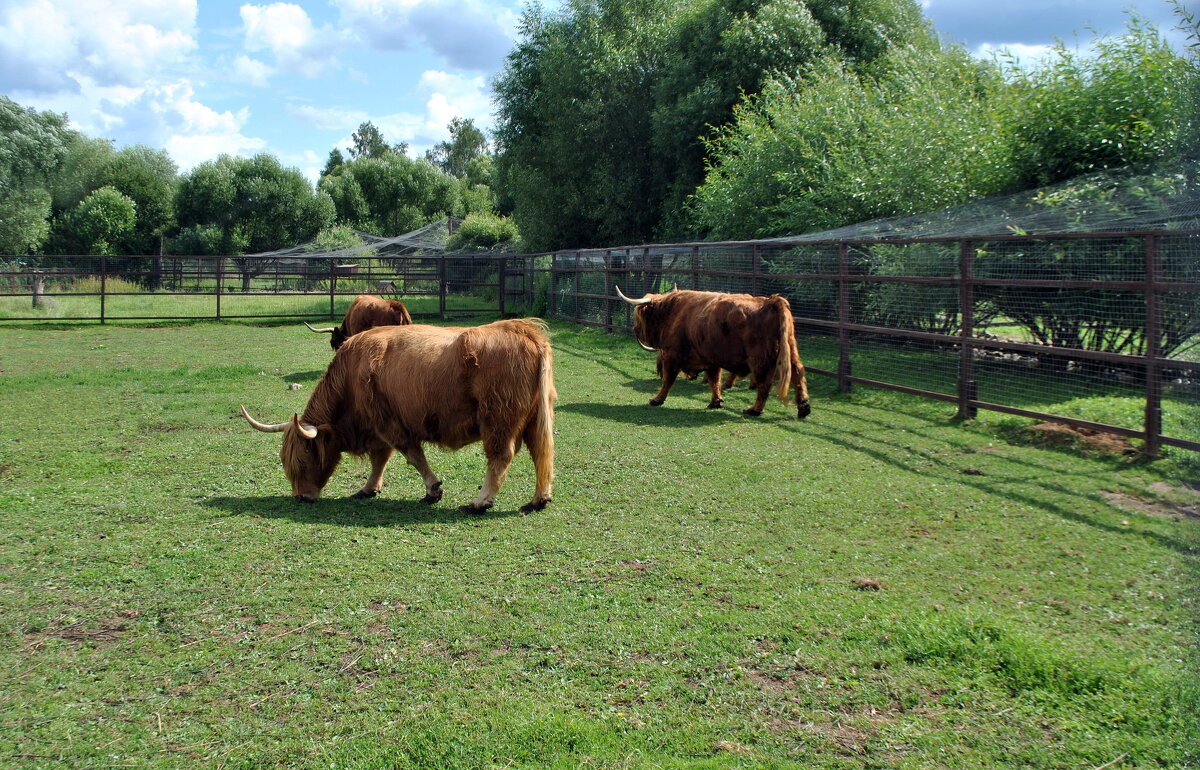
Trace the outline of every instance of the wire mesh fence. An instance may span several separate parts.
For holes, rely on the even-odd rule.
[[[1154,231],[1063,235],[835,241],[709,243],[562,252],[553,255],[548,315],[628,334],[631,328],[630,308],[616,295],[617,286],[630,298],[679,288],[787,297],[792,307],[803,357],[811,372],[836,378],[842,391],[861,383],[955,403],[961,416],[970,417],[984,409],[1058,422],[1144,440],[1146,453],[1155,454],[1163,444],[1200,450],[1200,233]]]
[[[811,372],[835,378],[841,391],[867,384],[950,402],[967,418],[982,409],[1059,422],[1143,440],[1150,455],[1165,444],[1200,451],[1200,230],[961,238],[770,241],[657,245],[564,251],[547,254],[436,254],[372,257],[281,255],[238,257],[38,257],[35,262],[0,261],[0,321],[303,318],[339,317],[357,293],[401,297],[416,318],[467,318],[487,314],[544,316],[631,334],[631,308],[617,293],[633,298],[680,289],[786,296],[793,310],[803,359]]]

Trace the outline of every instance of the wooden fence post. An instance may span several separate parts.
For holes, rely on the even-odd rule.
[[[611,250],[606,250],[604,258],[604,325],[606,333],[611,331],[613,317],[611,300],[612,290],[612,254]]]
[[[437,258],[437,270],[439,289],[439,316],[443,321],[446,316],[447,282],[447,274],[446,257],[442,256]]]
[[[505,297],[506,289],[506,263],[507,261],[505,257],[500,257],[498,263],[498,310],[501,318],[505,317],[506,307],[506,301]]]

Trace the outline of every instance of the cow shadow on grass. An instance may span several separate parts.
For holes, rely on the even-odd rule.
[[[325,370],[296,372],[284,375],[280,378],[286,383],[299,382],[312,382],[314,383],[324,375]]]
[[[287,519],[302,524],[318,524],[364,528],[386,527],[399,528],[505,518],[524,515],[517,509],[494,508],[480,514],[463,513],[453,504],[441,503],[431,506],[412,500],[377,497],[372,499],[340,498],[322,498],[311,504],[300,503],[287,496],[231,497],[225,496],[207,499],[202,503],[207,507],[222,511],[232,516],[243,516],[267,519]]]
[[[1006,498],[1020,505],[1042,510],[1061,519],[1114,534],[1138,536],[1180,553],[1193,554],[1198,550],[1193,541],[1158,531],[1149,521],[1136,525],[1111,523],[1089,512],[1097,507],[1098,500],[1092,495],[1063,484],[1045,481],[1045,466],[1035,460],[1024,459],[1015,453],[979,453],[968,441],[957,442],[934,430],[957,421],[954,417],[944,420],[932,419],[922,412],[907,410],[891,405],[886,409],[925,422],[925,428],[910,424],[900,433],[882,428],[887,420],[878,408],[851,403],[842,396],[821,402],[822,408],[837,414],[841,424],[834,428],[815,421],[780,420],[776,425],[785,431],[803,435],[806,440],[822,441],[865,456],[901,471],[917,474],[949,484],[964,484],[988,494]],[[940,451],[916,450],[903,435],[907,432],[944,446]],[[1123,464],[1121,459],[1105,460],[1097,458],[1098,469],[1094,472],[1073,474],[1083,476],[1104,474]],[[970,454],[990,454],[994,459],[984,472],[972,467]],[[1031,492],[1038,489],[1061,498],[1061,503],[1046,500]]]
[[[645,403],[635,404],[618,404],[591,402],[559,403],[555,408],[556,412],[571,413],[604,420],[645,427],[682,428],[694,428],[719,424],[745,419],[740,413],[729,409],[708,409],[702,404],[680,398],[677,407],[672,407],[669,400],[663,406],[653,407]]]

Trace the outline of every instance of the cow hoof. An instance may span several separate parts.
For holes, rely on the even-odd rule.
[[[352,498],[357,499],[367,499],[376,497],[379,493],[378,490],[371,491],[363,489],[352,495]]]
[[[477,515],[482,514],[492,507],[493,503],[489,503],[482,506],[476,506],[473,504],[467,504],[459,507],[459,512],[465,514],[470,514]]]
[[[743,410],[742,414],[749,417],[757,417],[762,414],[761,410],[757,410],[750,408]]]
[[[432,505],[440,501],[443,495],[442,482],[439,481],[434,484],[432,491],[422,498],[421,503],[428,505]]]
[[[807,417],[811,412],[811,408],[809,403],[807,401],[798,405],[798,419],[803,419]]]
[[[707,408],[712,409],[717,409],[723,407],[723,399],[713,399],[707,406]]]
[[[665,402],[662,400],[652,398],[649,402],[649,405],[654,406],[660,406]]]
[[[543,510],[551,502],[550,498],[535,499],[521,507],[520,511],[523,513],[529,513]]]

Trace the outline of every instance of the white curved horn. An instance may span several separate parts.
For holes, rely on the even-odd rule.
[[[241,413],[251,426],[257,430],[270,433],[278,432],[282,432],[287,428],[290,423],[270,424],[261,423],[250,416],[244,406],[241,406]]]
[[[308,327],[310,331],[318,333],[332,333],[336,327],[322,328],[315,328],[306,322],[303,323]]]
[[[637,340],[639,345],[645,350],[651,352],[657,352],[657,350],[645,344],[639,340]]]
[[[677,291],[679,291],[679,286],[677,282],[675,282],[673,286],[672,292]]]
[[[301,423],[299,420],[298,415],[294,414],[291,423],[302,436],[307,439],[314,439],[318,434],[317,428],[306,423]]]
[[[644,305],[654,300],[648,295],[636,300],[630,299],[620,290],[619,286],[615,286],[616,292],[621,299],[632,305],[637,306]]]

